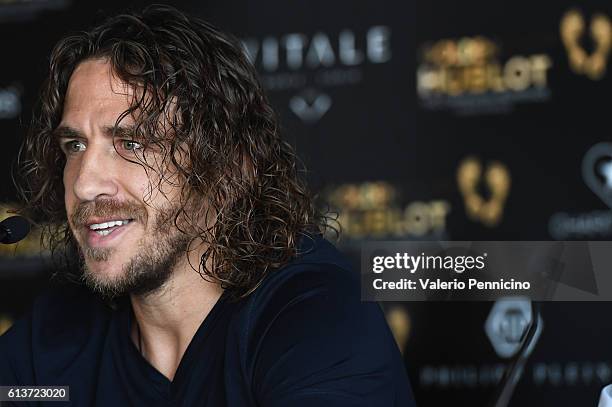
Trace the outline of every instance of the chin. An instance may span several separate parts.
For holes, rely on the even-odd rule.
[[[97,279],[101,281],[109,282],[119,280],[123,274],[124,264],[119,264],[108,261],[86,261],[86,267],[89,273],[93,275]]]

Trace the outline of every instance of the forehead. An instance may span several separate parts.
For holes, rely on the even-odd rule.
[[[113,122],[129,107],[133,92],[130,86],[121,81],[112,71],[110,64],[102,59],[91,59],[80,63],[75,69],[70,78],[64,103],[62,122],[69,121],[81,121],[87,119],[93,119]],[[80,123],[69,123],[76,125]]]

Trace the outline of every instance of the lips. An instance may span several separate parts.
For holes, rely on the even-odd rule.
[[[133,219],[116,219],[95,223],[90,223],[86,228],[86,237],[88,246],[93,247],[102,247],[109,246],[115,243],[115,240],[119,239],[128,229],[132,227]]]
[[[107,235],[112,232],[115,228],[120,226],[127,225],[132,219],[125,219],[123,220],[111,220],[106,222],[98,223],[94,223],[89,225],[89,229],[96,232],[100,235],[103,236]]]

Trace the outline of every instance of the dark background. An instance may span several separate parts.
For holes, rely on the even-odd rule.
[[[612,5],[595,1],[568,2],[423,0],[399,2],[384,0],[322,1],[230,0],[222,1],[178,1],[171,4],[199,16],[236,35],[253,49],[279,45],[278,64],[263,59],[261,53],[251,54],[283,124],[284,132],[308,167],[310,183],[339,215],[345,233],[337,245],[357,261],[360,241],[371,239],[519,240],[611,240],[610,190],[597,164],[582,170],[584,154],[595,144],[610,141],[610,71],[597,80],[571,68],[560,33],[560,22],[567,11],[575,7],[584,18],[585,30],[578,43],[589,55],[598,45],[589,34],[589,23],[597,12],[612,18]],[[492,303],[408,303],[383,305],[402,313],[408,334],[401,344],[419,406],[487,405],[496,389],[499,373],[509,360],[497,355],[483,328]],[[0,158],[0,204],[9,209],[17,201],[9,172],[27,127],[53,44],[67,32],[83,29],[125,8],[139,9],[145,2],[107,1],[41,1],[0,1],[0,133],[3,143]],[[544,328],[515,393],[512,406],[595,405],[602,386],[612,382],[611,326],[608,320],[612,306],[608,303],[542,303]],[[545,55],[550,61],[545,86],[530,85],[526,89],[478,92],[468,88],[457,94],[438,92],[424,97],[417,92],[417,71],[438,68],[423,55],[440,40],[448,39],[455,44],[478,37],[491,41],[497,49],[488,62],[505,67],[511,57]],[[0,332],[22,313],[46,284],[48,273],[37,256],[35,237],[19,246],[0,249]],[[491,225],[469,214],[457,181],[457,170],[465,158],[472,157],[486,168],[499,161],[511,180],[507,198],[500,201],[503,210]],[[302,64],[288,59],[283,46],[288,34],[298,33],[303,39]],[[475,191],[485,202],[494,198],[491,186],[482,175]],[[445,72],[462,72],[474,62],[463,62]],[[612,148],[604,151],[596,164],[612,160]]]

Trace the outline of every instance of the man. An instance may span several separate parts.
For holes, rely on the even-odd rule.
[[[207,24],[168,7],[153,6],[139,14],[120,15],[87,32],[65,38],[54,48],[37,118],[24,146],[24,197],[33,215],[50,223],[47,232],[53,251],[80,258],[77,277],[87,288],[68,286],[52,291],[38,300],[29,316],[19,322],[0,339],[0,385],[69,385],[72,404],[80,406],[319,406],[413,406],[404,365],[378,305],[360,302],[358,280],[331,244],[319,235],[325,219],[318,215],[304,185],[299,181],[293,151],[280,137],[277,123],[249,62],[235,41]]]

